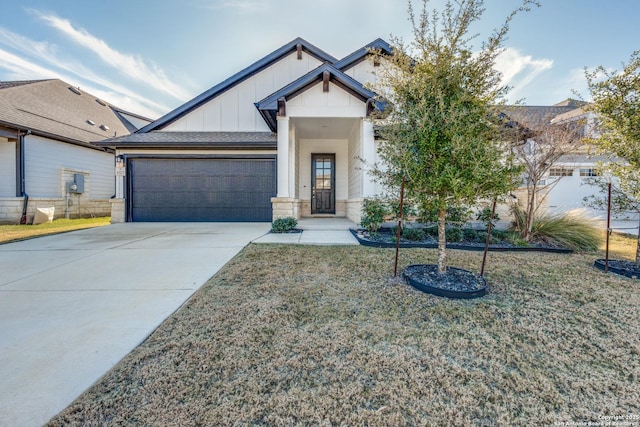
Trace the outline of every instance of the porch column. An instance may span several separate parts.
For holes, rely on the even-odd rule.
[[[375,163],[376,152],[373,125],[369,120],[362,120],[361,144],[362,156],[367,165],[366,168]],[[362,198],[371,197],[376,195],[376,191],[375,184],[372,177],[365,168],[362,172]]]
[[[121,223],[125,222],[126,218],[125,191],[125,187],[126,167],[123,155],[116,150],[115,165],[115,198],[110,199],[111,211],[111,223]]]
[[[277,116],[277,126],[278,130],[277,135],[277,198],[286,198],[290,197],[289,188],[289,149],[289,117],[285,116]]]

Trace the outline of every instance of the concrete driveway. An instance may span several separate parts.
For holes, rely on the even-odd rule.
[[[127,223],[39,238],[0,246],[0,426],[40,426],[63,409],[147,337],[164,320],[176,310],[203,284],[246,245],[269,231],[270,223]]]

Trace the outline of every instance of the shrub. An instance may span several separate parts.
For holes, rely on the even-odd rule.
[[[535,216],[533,219],[530,241],[543,243],[567,248],[577,251],[593,251],[598,249],[602,239],[602,232],[596,225],[593,219],[587,217],[579,211],[572,211],[567,213],[554,215],[548,214]],[[514,211],[514,221],[511,228],[522,236],[526,222],[526,217],[524,212],[517,207]]]
[[[467,228],[463,230],[463,238],[464,240],[474,242],[478,240],[478,235],[477,231],[469,228]]]
[[[479,231],[477,234],[478,240],[483,243],[485,243],[488,235],[488,231]],[[499,241],[497,237],[493,235],[493,231],[489,241],[490,244],[494,244],[499,243]]]
[[[499,240],[504,240],[508,237],[506,236],[510,233],[506,230],[500,229],[492,229],[491,233],[492,237],[494,237]]]
[[[437,237],[438,233],[438,227],[436,226],[429,226],[424,228],[423,227],[423,232],[427,235],[433,237]]]
[[[402,232],[402,236],[406,239],[410,241],[419,241],[424,240],[425,236],[425,234],[423,230],[419,228],[403,228]]]
[[[521,237],[519,233],[512,231],[508,231],[504,240],[509,243],[515,246],[526,247],[531,245],[525,240]]]
[[[452,228],[448,228],[446,231],[446,238],[447,242],[453,243],[460,242],[462,239],[463,234],[461,229],[456,227]]]
[[[526,233],[526,222],[527,218],[526,213],[521,207],[516,204],[514,204],[511,208],[513,219],[510,226],[510,230],[518,233],[522,238]]]
[[[283,233],[288,232],[294,230],[297,225],[297,220],[292,217],[285,217],[283,218],[279,218],[273,221],[272,226],[272,232],[277,233]]]
[[[383,201],[379,199],[364,199],[362,209],[363,215],[360,224],[361,226],[370,232],[376,232],[380,227],[384,221],[385,218],[390,212],[388,205]]]

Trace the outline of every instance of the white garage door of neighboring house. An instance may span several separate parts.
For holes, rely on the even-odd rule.
[[[196,221],[263,221],[268,222],[272,221],[271,197],[276,196],[276,157],[264,158],[131,158],[128,165],[129,187],[129,200],[128,205],[129,221],[145,222]]]

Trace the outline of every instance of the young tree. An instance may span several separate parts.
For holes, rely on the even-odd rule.
[[[523,0],[522,6],[510,14],[501,28],[495,31],[478,51],[474,51],[470,41],[476,37],[469,35],[471,25],[480,19],[484,11],[482,0],[466,0],[448,1],[441,13],[427,10],[429,0],[422,0],[422,8],[417,16],[409,0],[409,20],[413,29],[414,40],[408,44],[397,38],[393,38],[394,55],[379,62],[385,65],[380,73],[376,91],[382,95],[388,106],[381,130],[382,139],[378,151],[382,164],[375,167],[372,173],[387,188],[396,188],[405,176],[407,194],[422,206],[438,210],[438,273],[446,273],[446,208],[472,204],[480,198],[491,198],[506,193],[513,188],[518,168],[514,165],[501,133],[504,128],[495,108],[508,89],[501,84],[501,75],[494,67],[496,58],[503,49],[502,44],[514,16],[537,2],[533,0]]]
[[[524,168],[523,174],[524,182],[527,192],[527,199],[525,211],[526,221],[522,236],[526,241],[530,239],[534,216],[538,208],[548,193],[549,187],[541,187],[539,183],[559,159],[569,160],[571,155],[577,151],[581,145],[580,141],[583,135],[581,122],[576,122],[555,124],[547,123],[538,126],[536,130],[529,131],[525,142],[515,145],[514,150],[517,160]],[[532,126],[526,123],[519,123],[527,129],[536,129]]]
[[[631,171],[627,170],[621,176],[616,164],[609,164],[601,167],[601,176],[588,179],[586,183],[600,189],[600,195],[592,195],[588,196],[583,199],[586,206],[599,210],[606,211],[609,205],[608,196],[608,187],[610,181],[611,183],[611,198],[610,203],[611,213],[620,215],[632,213],[636,214],[640,219],[640,170]],[[637,244],[636,249],[635,263],[640,269],[640,244]],[[609,177],[614,179],[608,179],[604,177]]]
[[[586,141],[598,151],[611,157],[611,161],[607,167],[611,174],[616,177],[623,194],[627,194],[630,201],[637,200],[640,194],[640,50],[632,54],[629,62],[623,65],[623,71],[609,71],[602,66],[593,71],[584,71],[593,101],[587,108],[599,118],[595,136]],[[640,267],[640,233],[636,257],[636,264]]]

